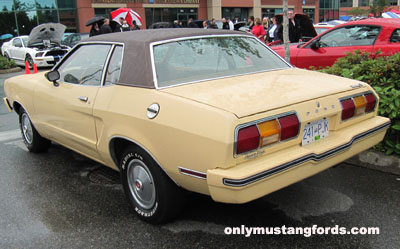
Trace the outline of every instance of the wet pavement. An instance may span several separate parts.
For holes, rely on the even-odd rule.
[[[325,248],[400,248],[400,207],[400,180],[398,176],[345,164],[331,169],[260,199],[243,205],[230,205],[213,202],[209,197],[196,194],[190,195],[185,209],[174,222],[159,226],[149,225],[138,219],[130,210],[123,193],[117,173],[56,144],[47,153],[39,154],[29,153],[20,138],[17,115],[6,111],[5,106],[0,104],[0,248],[308,248],[312,247]],[[252,235],[248,237],[241,235],[224,235],[225,227],[238,227],[242,225],[249,227],[278,227],[282,226],[305,227],[316,225],[323,227],[343,226],[347,228],[356,227],[380,227],[380,235],[313,235],[307,238],[301,235]],[[3,80],[6,76],[0,74],[0,97],[3,98]]]

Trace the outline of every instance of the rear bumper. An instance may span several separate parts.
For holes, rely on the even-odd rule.
[[[256,199],[318,173],[343,161],[373,146],[382,140],[390,124],[390,120],[382,117],[374,117],[336,132],[332,132],[331,136],[325,139],[306,146],[294,146],[285,150],[242,163],[227,169],[215,169],[207,171],[207,181],[211,197],[216,201],[228,203],[245,203]]]

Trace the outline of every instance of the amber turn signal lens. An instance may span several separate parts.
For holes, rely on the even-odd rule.
[[[365,110],[367,102],[364,96],[365,95],[363,95],[353,98],[353,99],[355,106],[355,115],[359,115],[366,112],[365,111]]]
[[[275,120],[272,120],[257,124],[260,134],[260,147],[262,147],[279,141],[280,137],[280,128],[279,123]]]

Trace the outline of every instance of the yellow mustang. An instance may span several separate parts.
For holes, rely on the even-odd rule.
[[[168,221],[178,214],[184,203],[184,189],[211,196],[215,201],[229,203],[244,203],[259,198],[324,170],[376,144],[382,140],[390,123],[389,119],[377,116],[378,96],[369,85],[361,82],[294,68],[256,38],[250,35],[231,31],[194,29],[165,29],[118,33],[92,37],[77,45],[50,72],[15,77],[5,81],[6,105],[20,115],[20,126],[25,144],[31,152],[44,152],[53,141],[120,172],[125,194],[134,211],[144,220],[154,224]]]

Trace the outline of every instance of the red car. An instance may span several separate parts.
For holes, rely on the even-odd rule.
[[[375,52],[381,50],[383,55],[391,55],[400,52],[400,19],[389,19],[381,18],[379,19],[368,19],[346,23],[335,27],[329,31],[318,36],[308,42],[301,44],[291,44],[290,49],[290,62],[295,66],[301,68],[309,68],[310,66],[321,67],[332,66],[337,59],[346,55],[346,53],[359,49],[362,51]],[[284,45],[270,47],[284,58]]]

